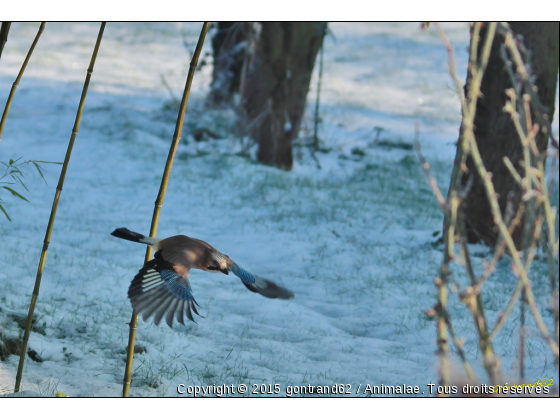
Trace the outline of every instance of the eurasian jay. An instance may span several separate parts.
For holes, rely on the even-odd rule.
[[[144,322],[155,313],[154,321],[157,326],[165,314],[167,324],[172,327],[174,317],[184,326],[184,313],[188,319],[194,322],[192,312],[200,316],[195,305],[199,305],[194,298],[188,277],[190,269],[198,269],[210,272],[221,272],[228,275],[231,270],[250,291],[258,293],[268,298],[290,299],[294,297],[293,292],[270,281],[251,274],[233,262],[227,255],[223,254],[204,241],[182,235],[174,236],[164,239],[148,237],[124,228],[118,228],[110,234],[115,237],[148,245],[155,251],[154,259],[148,261],[134,278],[128,290],[128,296],[135,313],[143,315]]]

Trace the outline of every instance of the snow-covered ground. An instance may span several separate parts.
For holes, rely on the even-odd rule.
[[[131,396],[177,396],[177,385],[247,385],[250,393],[254,384],[279,384],[283,396],[287,386],[350,384],[354,393],[359,385],[416,385],[428,396],[428,383],[437,383],[435,325],[422,313],[436,302],[433,280],[441,260],[441,249],[433,246],[434,232],[441,230],[441,216],[413,149],[414,121],[420,121],[422,148],[442,189],[447,187],[460,120],[458,100],[447,72],[447,54],[434,29],[422,31],[417,23],[333,23],[325,47],[320,136],[327,152],[318,154],[320,170],[306,148],[296,144],[294,169],[287,173],[236,155],[243,145],[225,129],[231,115],[202,109],[211,76],[211,58],[195,76],[186,119],[185,134],[175,162],[159,224],[158,237],[184,234],[207,241],[250,271],[277,281],[296,292],[294,301],[273,301],[249,292],[235,277],[199,272],[191,273],[194,295],[203,308],[198,322],[172,328],[140,320],[136,344],[146,350],[134,358]],[[35,314],[46,335],[32,332],[29,345],[44,360],[40,364],[27,358],[21,388],[45,394],[61,391],[71,396],[120,396],[131,308],[126,290],[144,260],[144,247],[108,235],[117,226],[147,233],[177,114],[161,76],[179,98],[201,24],[145,23],[110,23],[106,27],[60,202]],[[18,158],[63,161],[98,26],[90,23],[48,23],[15,96],[0,147],[0,161]],[[15,337],[22,332],[9,315],[27,311],[60,167],[45,164],[47,184],[29,167],[26,178],[28,204],[3,194],[13,223],[1,219],[0,330]],[[6,98],[39,24],[14,23],[0,63],[0,98]],[[485,287],[483,297],[487,316],[492,322],[505,307],[516,282],[506,257]],[[526,379],[558,379],[550,352],[534,328],[529,329]],[[517,309],[494,344],[509,377],[517,380]],[[453,296],[450,303],[457,333],[466,339],[466,351],[484,383],[471,317]],[[468,41],[467,24],[444,24],[444,28],[455,47],[460,79],[464,81]],[[534,289],[549,329],[547,266],[536,260],[532,274]],[[18,356],[0,362],[0,394],[13,391]],[[198,143],[187,133],[195,127],[209,127],[224,138]],[[310,136],[316,85],[316,73],[308,99],[309,112],[301,136]],[[492,251],[477,245],[474,259],[477,270]],[[558,101],[553,125],[558,136]],[[456,279],[465,281],[460,267],[455,268]],[[376,141],[375,126],[383,129]],[[209,52],[209,37],[202,53]]]

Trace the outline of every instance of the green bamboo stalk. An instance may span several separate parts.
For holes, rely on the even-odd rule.
[[[14,95],[17,88],[25,70],[30,58],[39,39],[41,35],[45,28],[46,22],[42,22],[38,32],[28,52],[18,75],[15,81],[12,86],[10,93],[5,106],[2,117],[0,121],[0,143],[2,139],[2,135],[6,119],[9,112]]]
[[[0,30],[0,59],[2,54],[6,42],[7,42],[9,30],[11,25],[11,22],[2,22],[2,24]]]
[[[73,147],[78,131],[84,106],[88,88],[105,26],[105,21],[101,25],[90,63],[87,71],[87,75],[84,84],[74,125],[57,187],[47,228],[40,259],[34,288],[30,305],[24,333],[16,379],[14,392],[19,392],[27,347],[29,337],[33,318],[34,311],[39,292],[40,285],[52,232],[57,209],[71,155]]]
[[[206,34],[209,26],[209,22],[204,22],[191,62],[179,110],[172,142],[166,163],[154,209],[150,231],[150,237],[156,237],[158,222],[166,191],[174,158],[181,136],[183,123],[184,119],[193,78]],[[134,348],[138,319],[138,315],[133,311],[132,317],[129,326],[129,337],[127,351],[127,357],[123,382],[123,397],[128,397],[131,383],[132,368],[134,353]],[[145,258],[145,263],[149,261],[152,257],[152,249],[147,247]]]

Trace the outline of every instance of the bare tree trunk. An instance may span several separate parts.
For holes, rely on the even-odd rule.
[[[208,105],[214,107],[220,107],[233,105],[234,94],[239,92],[242,71],[249,28],[249,24],[242,22],[217,22],[217,26],[218,30],[212,39],[212,46],[214,62],[210,92],[208,99]]]
[[[509,114],[502,111],[506,101],[505,90],[512,87],[504,62],[500,54],[500,48],[504,40],[503,36],[496,34],[492,47],[486,72],[481,83],[482,96],[478,99],[474,126],[474,133],[484,164],[492,176],[502,214],[505,212],[509,192],[513,192],[514,215],[521,201],[521,189],[509,172],[503,161],[504,156],[508,157],[520,174],[525,173],[521,162],[523,155],[521,144]],[[559,64],[559,22],[550,23],[514,22],[509,25],[514,33],[523,36],[525,46],[532,51],[532,69],[536,79],[540,101],[549,110],[548,117],[552,123],[554,113],[556,88]],[[463,176],[462,182],[464,186],[469,176],[474,176],[474,182],[463,205],[466,222],[468,241],[472,243],[483,241],[490,246],[495,246],[499,234],[495,229],[489,205],[483,185],[474,167],[472,159],[468,158],[467,163],[468,172]],[[540,151],[545,151],[548,146],[548,135],[541,130],[537,136],[536,143]],[[516,229],[513,238],[518,249],[523,249],[522,229]],[[480,36],[484,40],[486,28],[482,28]],[[479,55],[482,47],[479,42]]]
[[[261,29],[257,36],[255,49],[249,61],[242,85],[242,103],[239,112],[244,121],[246,133],[253,137],[259,146],[258,161],[287,170],[291,169],[293,164],[292,147],[292,140],[298,136],[316,55],[322,43],[326,28],[326,22],[266,22],[261,24]]]
[[[11,25],[11,22],[2,22],[2,24],[0,30],[0,58],[1,56],[6,42],[7,42],[9,30]]]

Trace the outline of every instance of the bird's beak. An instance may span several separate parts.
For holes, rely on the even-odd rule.
[[[227,269],[227,268],[223,269],[220,269],[218,270],[227,275],[229,274],[229,273]]]

